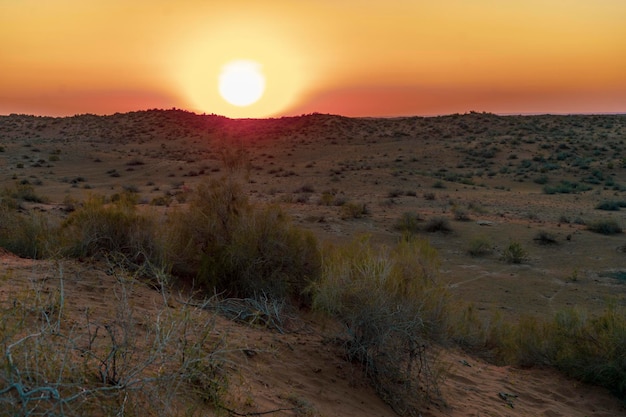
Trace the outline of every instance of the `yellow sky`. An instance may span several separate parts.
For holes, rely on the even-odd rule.
[[[465,112],[469,110],[514,113],[626,112],[626,0],[471,0],[422,1],[418,0],[240,0],[218,1],[183,0],[175,2],[162,0],[0,0],[0,114],[17,113],[68,115],[87,112],[101,114],[151,108],[180,108],[235,117],[261,117],[318,112],[362,116],[385,116]],[[224,101],[217,92],[217,79],[223,64],[234,59],[258,60],[266,77],[266,93],[258,103],[240,109]]]

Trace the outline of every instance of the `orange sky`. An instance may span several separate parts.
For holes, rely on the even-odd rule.
[[[23,113],[47,115],[104,114],[152,108],[180,108],[235,117],[265,117],[317,112],[359,116],[427,115],[484,111],[499,113],[557,113],[626,112],[626,0],[436,0],[238,0],[218,1],[196,0],[0,0],[0,114]],[[217,93],[217,81],[221,66],[232,59],[252,59],[261,63],[266,79],[266,93],[259,102],[241,109],[225,102]]]

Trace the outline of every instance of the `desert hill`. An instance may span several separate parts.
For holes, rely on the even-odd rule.
[[[625,306],[626,244],[623,232],[608,233],[592,225],[626,227],[626,115],[503,116],[481,113],[435,117],[355,118],[318,114],[272,119],[230,119],[215,115],[199,115],[179,110],[151,110],[107,116],[83,115],[61,118],[20,115],[0,116],[0,180],[5,188],[29,186],[38,198],[23,198],[16,209],[22,214],[33,212],[61,221],[91,195],[114,197],[126,192],[136,196],[140,210],[166,212],[184,207],[198,185],[227,177],[236,179],[253,204],[281,206],[297,227],[312,231],[319,241],[343,245],[366,233],[376,245],[393,246],[405,232],[415,232],[437,249],[441,264],[438,275],[457,306],[471,305],[479,320],[489,323],[495,316],[512,324],[527,316],[548,318],[567,308],[582,308],[591,316],[602,314],[608,305]],[[394,415],[394,411],[378,399],[357,365],[347,362],[333,341],[338,324],[309,311],[289,312],[294,331],[286,332],[234,321],[204,310],[192,313],[214,318],[217,333],[227,335],[231,380],[227,405],[243,414],[282,409],[272,415]],[[497,366],[489,353],[468,353],[449,343],[441,348],[441,365],[446,371],[440,394],[418,412],[422,415],[488,415],[605,416],[626,414],[618,399],[604,390],[571,380],[548,367]],[[70,319],[79,322],[88,306],[100,322],[113,313],[99,301],[100,293],[119,293],[119,277],[99,261],[64,259],[59,261],[68,278],[64,283]],[[56,293],[59,265],[49,260],[20,259],[8,253],[2,254],[2,301],[8,309],[20,293],[33,291],[34,283],[51,282],[45,291]],[[141,284],[131,291],[146,321],[159,315],[162,293]],[[178,295],[166,303],[173,312],[183,308]],[[210,413],[229,412],[208,407]],[[177,295],[189,287],[173,289]],[[518,258],[509,249],[519,248]]]

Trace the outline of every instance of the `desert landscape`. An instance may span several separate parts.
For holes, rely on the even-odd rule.
[[[626,224],[626,117],[622,115],[503,116],[475,112],[434,117],[352,118],[318,113],[271,119],[236,119],[177,110],[152,110],[101,116],[87,114],[59,118],[13,114],[0,117],[1,246],[2,361],[0,396],[4,415],[119,415],[436,416],[625,416],[626,242],[622,229]],[[224,221],[216,238],[202,237],[202,256],[188,255],[195,244],[163,255],[142,233],[152,228],[173,248],[182,247],[185,235],[166,234],[178,224],[191,236],[209,229],[202,222]],[[402,322],[408,335],[389,333],[390,340],[365,345],[366,322],[377,322],[376,307],[364,318],[355,306],[381,301],[391,324]],[[234,244],[242,234],[252,236],[267,223],[250,257],[239,260]],[[397,280],[349,286],[367,276],[384,277],[401,267]],[[597,358],[579,361],[571,346],[597,350]],[[115,220],[107,229],[97,229],[98,213]],[[255,219],[233,232],[228,220]],[[262,251],[271,247],[279,261]]]

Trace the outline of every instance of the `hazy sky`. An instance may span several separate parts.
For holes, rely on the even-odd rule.
[[[180,108],[235,117],[266,117],[316,112],[363,116],[430,115],[474,111],[520,113],[626,112],[626,0],[253,0],[204,1],[196,0],[0,0],[0,114],[27,113],[47,115],[104,114],[152,108]],[[218,95],[217,81],[223,64],[235,59],[250,59],[260,63],[267,82],[263,98],[249,107],[239,108],[229,104]]]

